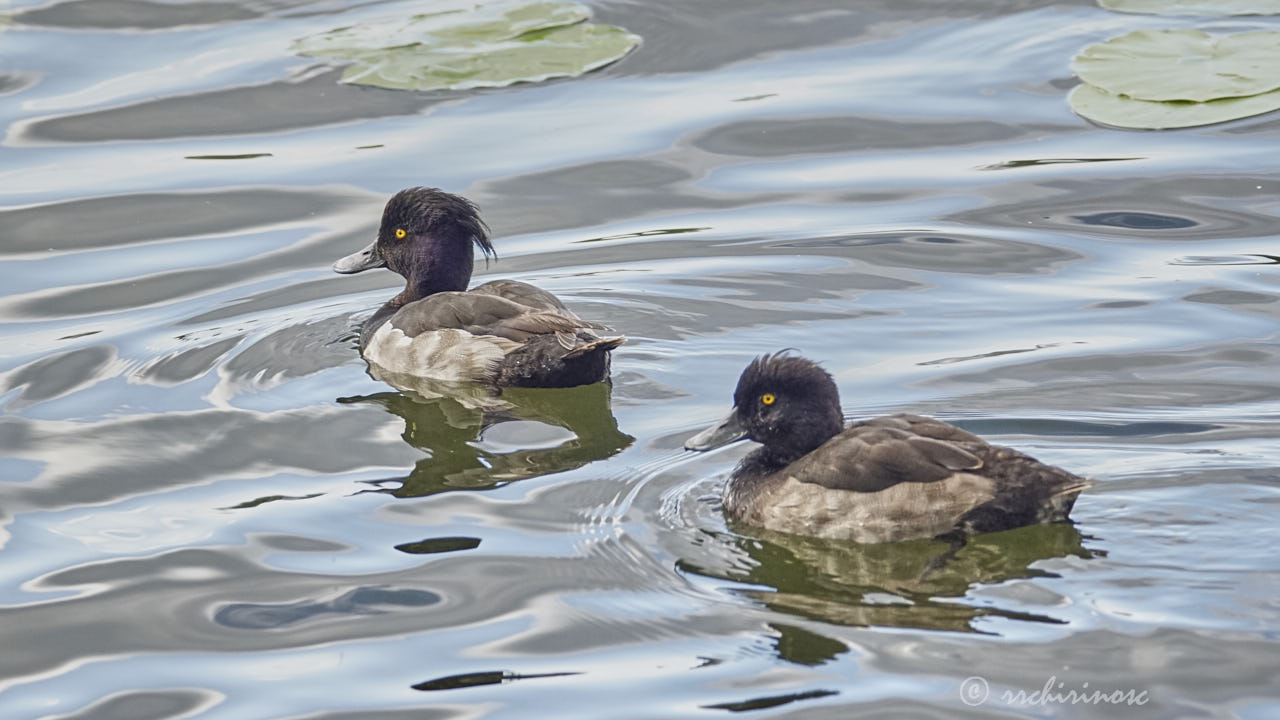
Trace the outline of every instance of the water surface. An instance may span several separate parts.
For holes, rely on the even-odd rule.
[[[422,3],[319,0],[11,0],[0,53],[0,341],[0,711],[5,718],[219,718],[800,717],[1270,717],[1280,713],[1280,572],[1275,514],[1280,504],[1280,280],[1275,260],[1280,194],[1276,115],[1166,134],[1101,130],[1068,111],[1069,58],[1085,44],[1138,28],[1279,29],[1275,18],[1194,19],[1113,14],[1084,2],[592,2],[596,17],[644,36],[643,46],[619,63],[579,79],[467,92],[406,93],[338,85],[339,68],[288,53],[292,39],[358,21],[421,12]],[[1075,523],[984,536],[939,565],[945,546],[929,542],[853,548],[726,527],[718,489],[745,445],[706,455],[684,454],[683,439],[727,410],[735,377],[755,354],[793,346],[834,372],[850,418],[900,409],[935,414],[1099,481],[1076,505]],[[353,344],[359,321],[396,289],[392,274],[333,275],[328,264],[369,241],[388,194],[420,183],[466,194],[482,207],[501,257],[477,275],[533,281],[631,338],[615,355],[613,387],[433,397],[407,396],[369,378]],[[1063,689],[1146,692],[1142,705],[1018,701],[1053,680]]]

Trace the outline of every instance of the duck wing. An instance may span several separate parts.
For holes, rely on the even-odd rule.
[[[541,335],[574,336],[580,331],[599,327],[583,321],[571,312],[534,308],[496,294],[469,292],[439,292],[404,306],[391,318],[390,323],[410,337],[436,330],[459,329],[475,335],[495,336],[522,343]]]
[[[981,438],[949,423],[929,417],[905,413],[899,413],[875,418],[856,423],[851,427],[887,427],[906,431],[919,436],[955,443],[986,443]]]
[[[511,280],[496,280],[485,283],[470,290],[470,294],[484,294],[497,296],[527,307],[573,319],[577,324],[577,329],[596,330],[612,332],[612,328],[606,325],[581,319],[577,314],[570,310],[553,294],[530,284]]]
[[[473,294],[496,295],[533,309],[565,313],[576,317],[555,295],[530,284],[513,280],[499,279],[482,284],[468,291]]]
[[[914,432],[910,426],[926,419],[915,416],[891,416],[853,425],[824,444],[788,466],[785,472],[796,479],[832,489],[862,492],[878,492],[901,483],[931,483],[944,480],[958,473],[981,469],[985,463],[978,455],[952,441]],[[974,436],[939,421],[929,421],[923,428],[933,435],[949,435],[947,427],[976,440]]]

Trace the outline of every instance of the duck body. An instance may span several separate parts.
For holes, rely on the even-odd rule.
[[[874,543],[999,531],[1027,525],[1066,520],[1076,498],[1090,483],[1085,479],[1009,448],[994,445],[944,421],[902,413],[859,422],[845,427],[834,382],[824,370],[804,358],[780,354],[758,358],[744,372],[735,393],[735,410],[722,422],[689,440],[685,448],[704,451],[747,436],[764,444],[738,463],[722,495],[726,514],[734,520],[773,531],[866,543]]]
[[[527,283],[509,280],[490,281],[467,291],[473,266],[472,245],[478,246],[488,256],[496,256],[475,206],[463,198],[430,188],[410,188],[394,195],[385,208],[377,240],[371,245],[335,263],[334,271],[346,274],[384,266],[406,277],[406,289],[383,306],[361,326],[361,350],[374,376],[400,388],[414,389],[416,381],[476,382],[499,386],[538,387],[567,387],[603,381],[609,377],[609,351],[625,342],[624,337],[600,335],[609,328],[581,319],[552,294]]]

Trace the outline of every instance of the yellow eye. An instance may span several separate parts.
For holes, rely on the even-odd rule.
[[[760,401],[765,405],[772,405],[776,401],[776,397],[772,393],[767,393],[761,396]]]
[[[407,234],[405,230],[401,228],[395,229],[395,237],[398,239],[403,239]]]

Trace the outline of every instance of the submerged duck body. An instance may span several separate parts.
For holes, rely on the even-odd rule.
[[[376,240],[367,247],[336,262],[332,269],[345,275],[383,266],[406,278],[405,290],[382,306],[361,328],[360,349],[375,376],[398,387],[415,387],[415,381],[478,382],[499,386],[566,387],[600,382],[609,376],[609,352],[626,341],[624,337],[600,335],[609,328],[581,319],[552,294],[527,283],[509,280],[490,281],[467,291],[474,264],[472,246],[479,247],[486,257],[497,257],[475,205],[464,198],[432,188],[411,188],[397,193],[386,204]]]
[[[826,371],[805,358],[780,353],[759,357],[744,370],[734,394],[734,409],[723,421],[685,442],[687,450],[709,450],[746,437],[763,444],[735,468],[723,494],[725,513],[735,520],[779,532],[872,543],[998,531],[1027,525],[1066,520],[1078,494],[1091,484],[1085,479],[1014,450],[995,445],[948,423],[918,415],[896,414],[845,426],[835,383]]]

